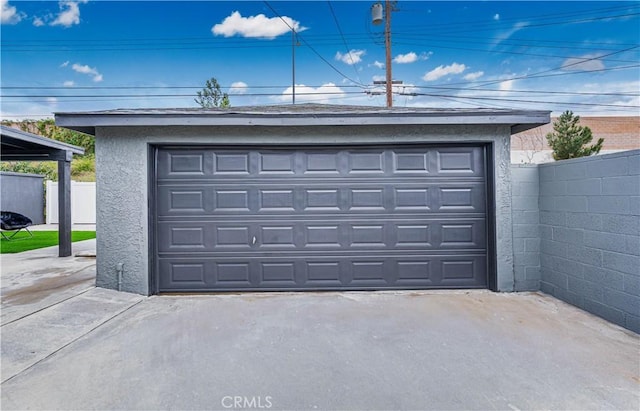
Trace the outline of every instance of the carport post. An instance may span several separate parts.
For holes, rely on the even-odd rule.
[[[72,255],[71,242],[71,167],[70,167],[73,154],[71,151],[65,151],[64,159],[58,159],[58,195],[59,225],[58,229],[59,233],[59,257],[66,257]]]

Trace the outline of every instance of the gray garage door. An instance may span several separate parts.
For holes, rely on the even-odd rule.
[[[371,147],[280,149],[161,148],[157,150],[155,204],[155,279],[159,292],[241,290],[308,290],[458,288],[484,288],[487,284],[486,174],[483,148],[464,146],[408,146],[404,147]]]

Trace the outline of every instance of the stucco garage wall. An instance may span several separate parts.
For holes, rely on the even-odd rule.
[[[539,166],[540,180],[541,290],[552,295],[636,332],[640,332],[640,150],[556,162]]]
[[[122,290],[146,295],[150,294],[149,281],[149,178],[149,145],[169,144],[272,145],[351,144],[441,143],[469,142],[473,143],[494,142],[495,160],[494,165],[497,226],[497,288],[502,291],[514,290],[513,265],[510,166],[510,127],[506,125],[471,125],[400,126],[284,127],[96,127],[97,232],[97,285],[117,289],[117,264],[123,262]]]

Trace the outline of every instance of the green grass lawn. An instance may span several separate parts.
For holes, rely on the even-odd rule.
[[[29,234],[21,230],[11,241],[1,238],[0,245],[0,254],[17,253],[30,250],[53,246],[58,244],[58,231],[32,231],[33,235],[33,238],[29,238]],[[95,231],[72,231],[72,242],[96,238],[96,235]]]

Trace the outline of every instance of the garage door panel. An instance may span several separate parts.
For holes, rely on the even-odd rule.
[[[214,162],[214,169],[212,174],[215,176],[248,176],[250,173],[250,161],[248,153],[235,153],[231,152],[229,153],[218,153],[214,154],[215,161]]]
[[[358,178],[394,174],[441,177],[466,175],[473,176],[485,176],[483,151],[477,147],[462,147],[395,149],[360,149],[295,151],[277,150],[227,150],[216,152],[206,148],[177,149],[165,149],[158,153],[157,178],[180,179],[187,177],[198,179],[205,179],[215,176],[221,178],[269,177],[278,178],[303,178],[314,174],[336,178],[348,176]]]
[[[296,262],[260,262],[260,285],[275,286],[273,287],[283,286],[287,286],[291,287],[296,286],[296,272],[301,271],[296,268]]]
[[[295,174],[295,152],[285,153],[279,152],[281,153],[264,153],[260,154],[260,167],[257,175],[262,175],[283,174],[288,175]]]
[[[423,152],[396,152],[393,153],[393,174],[412,174],[425,175],[430,173],[429,151]]]
[[[220,222],[216,221],[202,222],[168,221],[159,222],[157,226],[158,240],[158,248],[159,252],[206,253],[213,255],[223,254],[233,251],[282,251],[293,250],[301,252],[317,250],[334,250],[355,251],[365,249],[430,250],[442,248],[453,250],[485,250],[485,221],[480,218],[447,219],[427,221],[416,223],[409,219],[398,221],[388,221],[369,219],[356,222],[345,218],[343,222],[336,222],[332,219],[314,221],[268,220],[259,220],[242,222],[232,221]]]
[[[273,212],[280,211],[288,214],[294,212],[295,212],[295,204],[294,200],[295,196],[293,189],[281,188],[277,188],[273,189],[259,189],[259,195],[258,212]]]
[[[175,291],[203,291],[213,289],[239,290],[282,289],[300,290],[305,289],[393,289],[416,288],[482,288],[486,286],[484,275],[485,255],[453,256],[430,256],[416,255],[400,257],[374,256],[363,257],[343,256],[283,257],[268,258],[262,257],[232,257],[196,260],[186,259],[177,259],[173,261],[160,260],[160,286]]]
[[[484,161],[481,150],[474,147],[454,147],[450,148],[442,148],[436,151],[436,169],[438,174],[443,176],[450,175],[463,175],[484,176]]]
[[[324,152],[316,152],[318,153],[309,152],[304,155],[302,160],[303,162],[303,173],[308,176],[320,175],[328,177],[340,175],[340,171],[342,168],[339,163],[341,160],[337,152],[330,153]]]
[[[191,150],[169,151],[164,151],[158,152],[158,176],[181,178],[188,176],[192,178],[202,177],[206,175],[207,171],[211,169],[213,162],[212,153],[200,150]]]
[[[388,184],[347,188],[336,188],[325,184],[314,187],[296,187],[279,185],[267,188],[249,187],[240,189],[231,187],[225,188],[180,186],[180,187],[165,186],[158,188],[158,217],[171,216],[202,215],[247,215],[260,214],[301,215],[329,213],[336,214],[348,213],[373,214],[382,212],[395,213],[447,213],[452,212],[485,213],[485,189],[480,183],[461,186],[460,184],[435,184],[417,185],[402,184],[397,187],[392,187]]]
[[[155,219],[156,268],[160,291],[318,289],[478,288],[486,287],[486,189],[483,148],[468,146],[393,147],[289,150],[285,149],[218,149],[205,147],[160,149],[157,156]]]
[[[213,284],[207,284],[207,278],[210,278],[211,269],[210,266],[212,262],[205,259],[161,259],[158,263],[158,268],[159,288],[164,290],[206,289]]]

